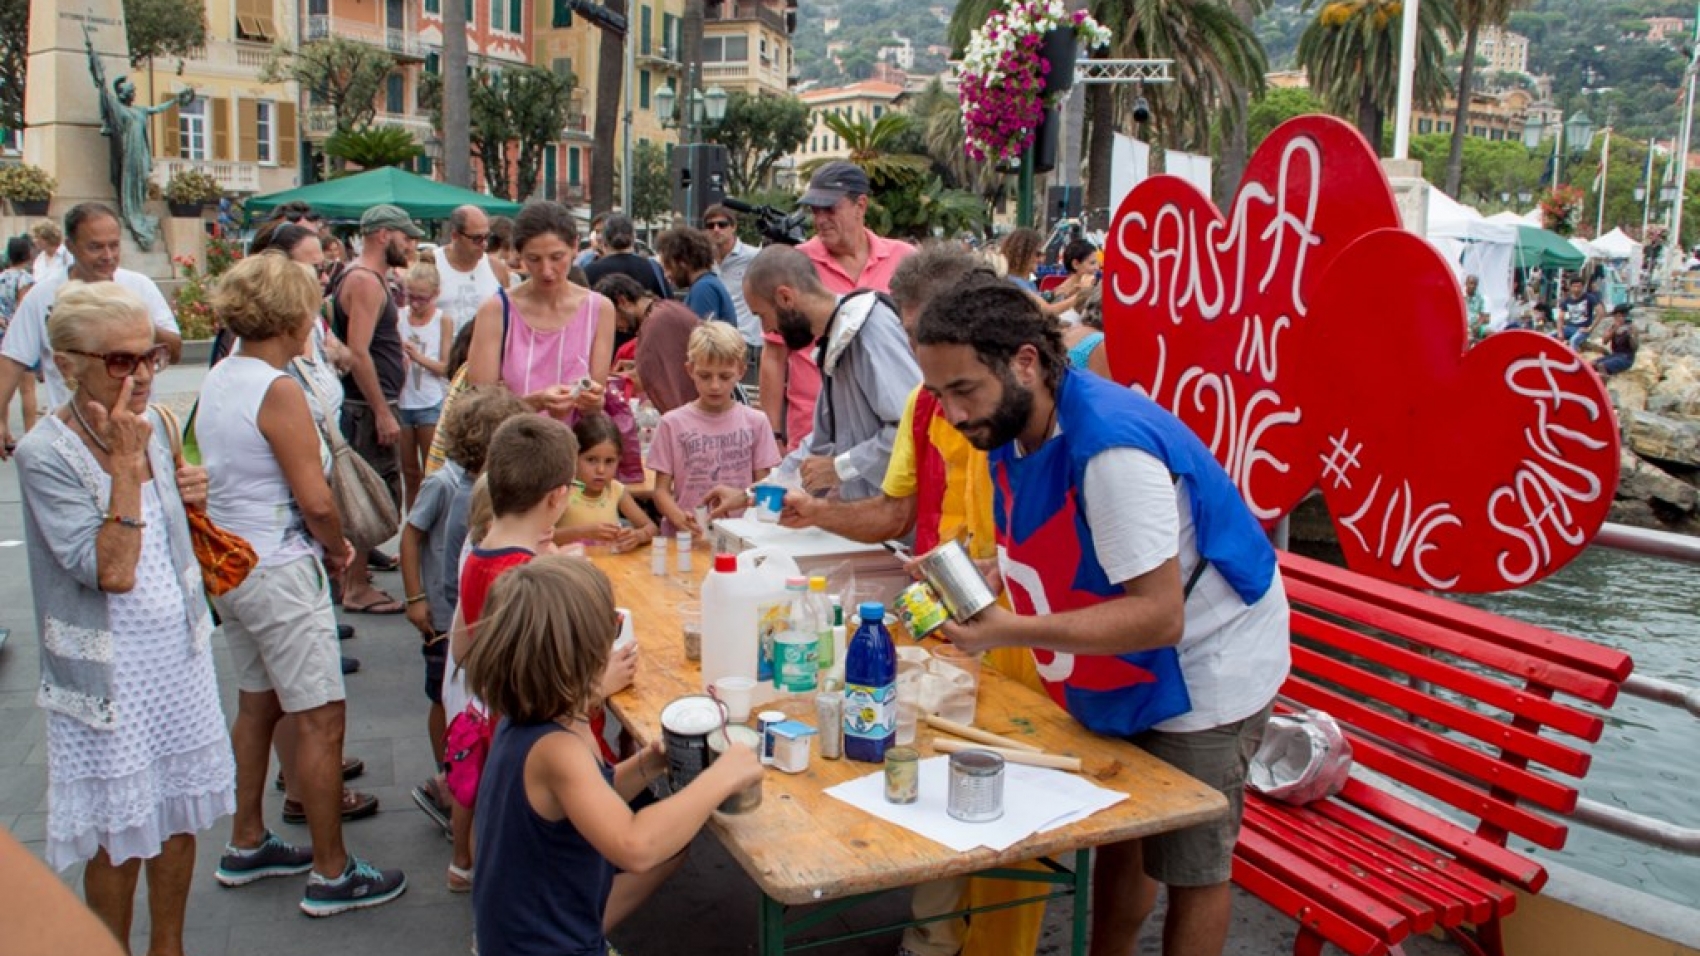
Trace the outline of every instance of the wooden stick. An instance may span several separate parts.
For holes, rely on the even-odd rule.
[[[983,750],[998,754],[1010,763],[1057,769],[1078,773],[1083,771],[1082,761],[1076,757],[1024,751],[992,746],[975,742],[935,736],[933,740],[934,749],[942,753],[953,753],[968,750]]]
[[[933,714],[928,714],[925,719],[929,725],[938,730],[966,739],[980,742],[1005,749],[1034,753],[1043,753],[1041,748],[967,725],[945,719]]]

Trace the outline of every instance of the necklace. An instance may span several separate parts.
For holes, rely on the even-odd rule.
[[[74,398],[68,404],[77,422],[100,451],[108,455],[111,455],[111,447],[94,431],[85,418],[78,401]]]
[[[1053,398],[1053,406],[1047,421],[1043,436],[1032,448],[1026,447],[1026,443],[1018,439],[1017,443],[1021,446],[1022,454],[1030,454],[1035,451],[1045,443],[1053,433],[1057,424],[1058,406]]]

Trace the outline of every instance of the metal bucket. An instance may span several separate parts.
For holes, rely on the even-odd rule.
[[[916,565],[956,622],[965,623],[994,603],[996,598],[971,558],[959,542],[949,541],[938,546],[917,560]]]

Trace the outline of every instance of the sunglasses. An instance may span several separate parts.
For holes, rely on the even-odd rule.
[[[714,230],[727,229],[733,228],[733,224],[725,221],[704,222],[705,228]]]
[[[470,233],[463,231],[459,231],[460,235],[478,244],[484,244],[489,238],[490,232],[478,233]]]
[[[169,353],[165,345],[157,345],[140,354],[123,352],[96,353],[71,349],[65,350],[71,354],[103,360],[108,376],[114,379],[122,380],[132,375],[139,365],[146,363],[154,373],[162,371],[169,363]]]

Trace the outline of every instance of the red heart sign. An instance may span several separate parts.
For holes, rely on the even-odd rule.
[[[1534,581],[1576,557],[1604,521],[1616,489],[1619,455],[1617,421],[1602,382],[1584,358],[1551,337],[1521,330],[1496,333],[1466,351],[1466,318],[1456,279],[1443,257],[1425,241],[1403,230],[1381,230],[1358,240],[1335,260],[1312,305],[1320,331],[1301,360],[1301,405],[1324,435],[1319,480],[1349,566],[1411,587],[1468,592],[1502,590]]]
[[[1577,555],[1605,519],[1617,481],[1618,437],[1611,403],[1592,368],[1560,342],[1531,333],[1506,331],[1467,351],[1461,288],[1445,260],[1422,239],[1401,230],[1391,191],[1373,153],[1355,130],[1335,118],[1314,116],[1284,123],[1257,150],[1227,218],[1193,187],[1173,177],[1155,177],[1137,186],[1116,211],[1106,252],[1105,321],[1110,360],[1117,380],[1143,388],[1204,438],[1260,521],[1274,523],[1320,483],[1351,568],[1412,586],[1455,591],[1503,590],[1544,577]]]
[[[1160,176],[1143,181],[1121,202],[1107,242],[1103,300],[1110,362],[1118,381],[1137,384],[1199,434],[1234,479],[1257,519],[1270,524],[1289,512],[1315,484],[1315,470],[1308,467],[1316,438],[1295,401],[1294,358],[1309,337],[1311,304],[1327,266],[1352,240],[1372,230],[1399,224],[1394,198],[1372,152],[1354,127],[1320,115],[1287,122],[1270,135],[1253,156],[1228,218],[1194,187],[1179,178]]]

